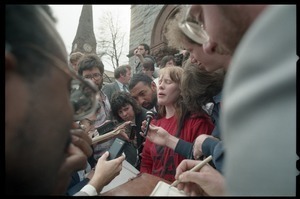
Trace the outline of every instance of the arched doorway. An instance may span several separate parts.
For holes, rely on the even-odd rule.
[[[167,48],[167,41],[164,35],[164,31],[166,24],[167,21],[175,16],[176,13],[178,8],[178,5],[165,5],[161,10],[157,17],[156,18],[153,28],[152,34],[151,37],[151,50],[152,54],[156,57],[158,62],[160,61],[161,57],[157,56],[162,53],[159,52]]]

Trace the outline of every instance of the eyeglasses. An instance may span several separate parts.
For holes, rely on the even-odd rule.
[[[94,73],[96,74],[88,75],[84,76],[85,79],[89,79],[92,80],[92,78],[97,79],[100,77],[103,77],[103,75],[99,73]]]
[[[181,31],[189,38],[195,42],[199,44],[203,44],[208,41],[209,38],[206,32],[203,27],[203,24],[201,24],[191,19],[190,15],[190,11],[191,7],[190,4],[187,8],[185,15],[185,16],[182,21],[179,22],[178,25]]]
[[[32,44],[24,44],[24,46],[36,51],[48,59],[53,61],[55,66],[66,74],[72,78],[71,83],[70,96],[70,100],[72,104],[74,111],[74,120],[78,121],[90,116],[90,115],[94,114],[97,107],[97,96],[98,91],[96,87],[91,81],[87,81],[83,79],[70,69],[68,65],[55,56],[51,54],[44,52],[46,51],[37,46]],[[6,47],[7,45],[12,49],[10,45],[6,43]],[[67,67],[63,67],[63,65],[67,65]],[[6,50],[9,49],[8,47]]]

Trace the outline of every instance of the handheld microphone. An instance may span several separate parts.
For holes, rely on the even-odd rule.
[[[147,111],[146,114],[146,127],[144,132],[144,136],[146,136],[149,128],[149,126],[151,122],[151,121],[155,115],[154,114],[152,111]]]

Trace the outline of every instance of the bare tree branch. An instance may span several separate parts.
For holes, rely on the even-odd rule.
[[[98,45],[97,50],[98,51],[100,55],[102,52],[102,56],[108,56],[114,69],[120,65],[120,60],[121,56],[126,56],[124,53],[124,46],[126,33],[125,32],[119,24],[120,21],[118,17],[111,15],[113,14],[109,11],[105,11],[103,15],[99,20],[102,26],[99,29],[100,34],[98,35],[97,40]]]

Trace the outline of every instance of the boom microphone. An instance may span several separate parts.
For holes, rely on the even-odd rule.
[[[148,133],[149,126],[151,122],[151,121],[155,115],[154,114],[152,111],[147,111],[146,114],[146,127],[144,132],[144,136],[147,136],[147,131]]]

